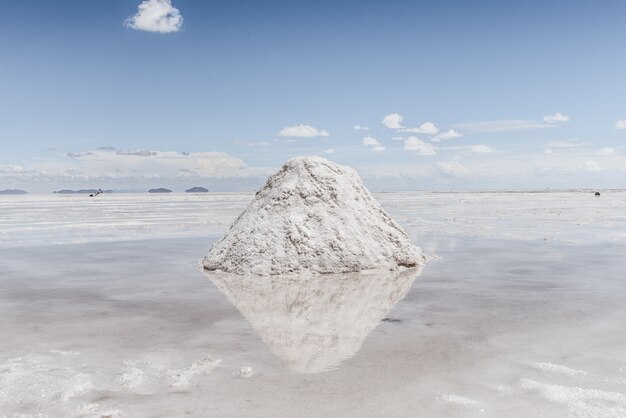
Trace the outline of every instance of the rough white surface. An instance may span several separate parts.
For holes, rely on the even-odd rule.
[[[525,192],[502,191],[498,192],[395,192],[373,193],[374,197],[417,243],[423,246],[439,237],[445,236],[515,240],[535,240],[586,244],[626,241],[626,190],[602,190],[599,198],[584,189],[571,191]],[[253,193],[206,193],[200,194],[180,193],[160,194],[138,193],[113,193],[102,199],[93,199],[80,195],[37,194],[0,196],[0,249],[31,246],[77,244],[168,238],[221,237],[254,197]]]
[[[421,250],[413,244],[408,236],[396,222],[387,214],[366,189],[356,171],[348,167],[338,165],[320,157],[300,157],[289,160],[278,172],[269,178],[246,209],[237,219],[226,234],[216,242],[202,262],[205,269],[240,274],[274,275],[303,272],[320,273],[344,273],[383,268],[395,269],[399,266],[412,267],[422,265],[424,260]]]

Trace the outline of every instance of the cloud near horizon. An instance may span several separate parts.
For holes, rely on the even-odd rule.
[[[419,127],[409,128],[405,128],[398,130],[398,132],[417,133],[431,135],[436,135],[439,131],[435,124],[431,122],[423,122]]]
[[[531,120],[498,120],[492,121],[471,122],[453,125],[454,127],[465,133],[488,133],[511,132],[517,132],[541,129],[556,128],[558,125],[539,122]]]
[[[374,152],[378,152],[386,150],[386,147],[381,144],[376,138],[369,136],[367,136],[362,139],[362,145],[369,147],[370,150]]]
[[[178,8],[172,7],[171,0],[144,0],[138,7],[138,12],[134,15],[130,17],[124,22],[124,26],[137,30],[162,33],[168,33],[177,32],[181,30],[183,22],[183,18]]]
[[[567,115],[566,115],[559,112],[556,113],[544,116],[543,119],[544,122],[549,123],[569,122],[571,118]]]
[[[451,177],[465,177],[470,174],[470,170],[468,169],[458,161],[451,161],[449,162],[438,162],[436,165],[437,170],[442,174]]]
[[[82,152],[71,152],[63,156],[36,160],[26,167],[14,165],[10,166],[0,166],[0,178],[31,179],[81,180],[85,181],[98,180],[114,180],[125,181],[133,179],[146,179],[209,178],[237,178],[264,175],[269,171],[262,168],[250,168],[240,159],[221,152],[191,152],[142,150],[131,151],[94,150]]]
[[[492,148],[486,145],[482,144],[479,145],[471,146],[470,151],[477,154],[482,154],[494,152]]]
[[[404,142],[404,148],[409,151],[415,151],[417,155],[427,156],[436,154],[436,149],[433,145],[422,140],[416,137],[411,136],[407,138]]]
[[[309,125],[301,124],[297,124],[299,125],[287,126],[284,127],[276,134],[281,137],[302,138],[329,137],[329,133],[321,128],[321,130]]]
[[[461,137],[463,136],[463,134],[453,129],[449,129],[449,130],[443,132],[437,135],[432,141],[434,142],[438,142],[439,141],[434,141],[435,139],[438,140],[448,140]]]

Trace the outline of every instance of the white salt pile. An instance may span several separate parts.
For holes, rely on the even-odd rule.
[[[273,275],[308,272],[321,274],[354,272],[372,269],[395,269],[400,266],[411,267],[423,265],[424,259],[420,249],[414,245],[399,225],[387,214],[366,189],[356,171],[349,167],[341,166],[319,157],[300,157],[289,160],[276,174],[269,177],[265,184],[256,194],[254,199],[222,238],[214,244],[209,253],[201,262],[205,270],[217,270],[237,274]]]

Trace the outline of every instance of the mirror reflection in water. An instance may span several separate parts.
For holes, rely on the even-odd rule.
[[[204,271],[208,278],[221,290],[252,326],[275,355],[279,357],[291,371],[306,373],[317,373],[337,368],[341,363],[355,355],[361,347],[365,339],[378,325],[395,305],[405,297],[414,281],[421,273],[421,267],[392,271],[374,271],[357,273],[308,276],[242,276],[212,271]]]

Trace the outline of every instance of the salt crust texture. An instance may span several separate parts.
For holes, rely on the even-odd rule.
[[[253,200],[221,239],[214,244],[209,253],[201,262],[205,270],[217,270],[236,274],[275,275],[307,272],[317,274],[344,273],[375,269],[395,269],[399,267],[414,267],[423,265],[424,258],[420,249],[413,244],[408,236],[396,222],[387,214],[364,186],[357,172],[349,167],[341,166],[320,157],[298,157],[288,161],[277,173],[269,177],[265,184],[256,194]]]

